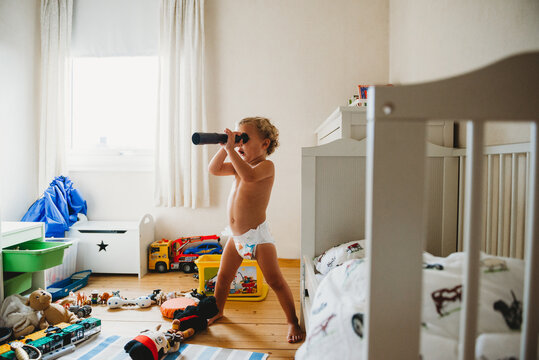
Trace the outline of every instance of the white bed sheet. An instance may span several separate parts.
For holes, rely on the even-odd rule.
[[[305,342],[296,352],[296,359],[316,359],[323,353],[325,359],[360,359],[364,347],[362,317],[365,310],[366,269],[366,259],[355,259],[346,262],[328,273],[321,282],[312,301],[309,325]],[[476,346],[478,358],[490,359],[499,358],[518,357],[519,328],[521,320],[524,265],[523,260],[482,255],[481,278],[481,288],[479,302],[479,319],[478,330],[479,336]],[[420,349],[423,359],[457,359],[460,312],[462,273],[465,253],[455,253],[445,258],[436,257],[424,252],[423,258],[425,267],[430,267],[423,271],[423,291],[421,344]],[[492,342],[513,344],[510,346],[500,347],[503,351],[493,350]]]

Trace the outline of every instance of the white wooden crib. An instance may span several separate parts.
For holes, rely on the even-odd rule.
[[[367,138],[361,141],[345,138],[320,146],[302,149],[302,273],[301,296],[303,323],[309,324],[310,297],[315,293],[318,282],[311,259],[331,247],[352,240],[366,238],[368,262],[367,310],[365,316],[365,359],[418,359],[421,318],[422,250],[443,256],[463,248],[466,252],[466,275],[464,279],[459,354],[460,359],[473,359],[476,336],[479,256],[480,247],[492,249],[492,242],[500,244],[505,233],[509,239],[508,246],[494,246],[506,256],[525,255],[526,271],[521,349],[521,359],[535,359],[537,352],[537,337],[539,330],[539,270],[539,204],[537,150],[539,108],[539,53],[514,56],[477,71],[454,78],[424,84],[390,87],[372,87],[369,91]],[[531,142],[527,144],[483,147],[483,128],[486,121],[531,121]],[[428,119],[439,121],[467,120],[467,150],[455,149],[433,145],[426,141]],[[492,159],[499,161],[498,198],[503,199],[505,173],[500,170],[509,162],[511,200],[507,216],[500,200],[497,211],[492,205]],[[497,212],[501,221],[495,234],[489,234],[492,212]],[[516,193],[526,193],[526,210],[519,212]],[[524,181],[518,181],[519,162],[525,164]],[[516,216],[523,213],[527,221]]]

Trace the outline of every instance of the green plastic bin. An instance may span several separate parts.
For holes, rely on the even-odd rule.
[[[15,294],[21,293],[31,288],[32,281],[32,273],[18,273],[4,272],[4,297]]]
[[[65,248],[69,247],[72,243],[68,241],[64,242],[49,242],[32,240],[3,249],[2,253],[3,257],[3,270],[9,272],[32,272],[39,271],[56,266],[62,263]]]

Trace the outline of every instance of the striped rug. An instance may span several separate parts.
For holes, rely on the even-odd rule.
[[[88,340],[87,342],[79,344],[74,352],[62,356],[61,359],[72,360],[101,360],[105,359],[110,360],[130,360],[129,356],[125,351],[123,346],[132,339],[115,335],[106,335],[101,333],[94,339]],[[229,349],[184,343],[183,342],[178,352],[168,354],[162,359],[169,360],[177,359],[180,360],[264,360],[268,358],[268,354],[239,350]]]

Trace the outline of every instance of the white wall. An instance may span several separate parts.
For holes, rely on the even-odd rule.
[[[38,132],[37,126],[38,108],[39,66],[40,41],[39,28],[39,14],[40,8],[39,1],[33,0],[0,0],[0,162],[1,166],[0,187],[0,212],[3,220],[19,220],[37,197],[37,148]]]
[[[469,71],[493,62],[509,55],[530,50],[539,50],[539,2],[535,0],[436,0],[390,0],[390,74],[391,82],[397,84],[413,83],[443,78]],[[529,125],[503,125],[487,126],[485,142],[489,144],[514,143],[529,141]],[[459,145],[465,146],[465,135],[463,127],[459,127]]]
[[[299,258],[300,240],[300,163],[301,147],[315,145],[314,129],[338,106],[346,104],[348,98],[357,93],[357,83],[387,83],[389,65],[388,46],[388,1],[350,0],[255,0],[206,0],[207,109],[210,131],[220,131],[246,116],[259,115],[271,118],[280,131],[281,146],[271,158],[276,163],[276,179],[268,212],[268,220],[277,243],[278,256],[284,258]],[[153,175],[149,173],[95,173],[80,172],[69,174],[88,202],[90,219],[136,219],[146,212],[152,213],[157,220],[156,237],[172,238],[191,235],[219,233],[226,225],[226,200],[231,183],[231,178],[211,178],[212,204],[208,209],[153,208]],[[210,156],[218,149],[213,145]]]

